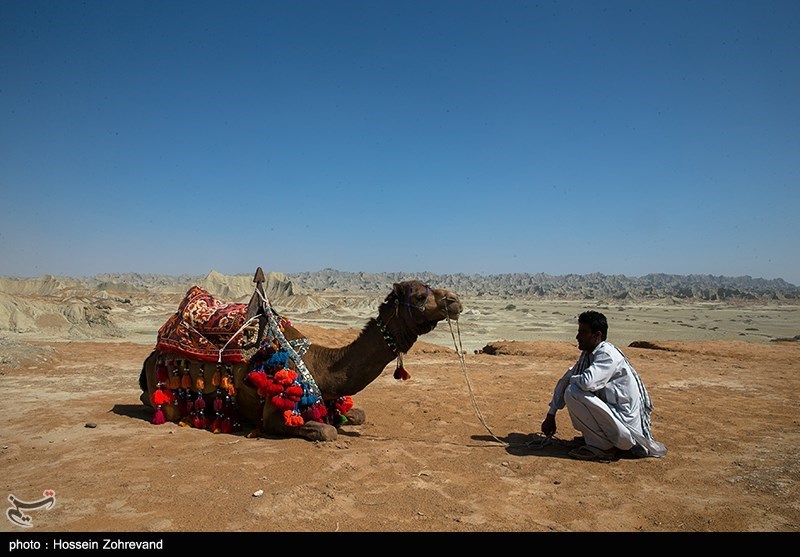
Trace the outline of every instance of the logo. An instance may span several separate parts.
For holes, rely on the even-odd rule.
[[[23,511],[29,511],[38,510],[43,508],[48,510],[54,507],[55,503],[55,490],[47,490],[43,492],[44,498],[31,502],[22,501],[11,494],[7,497],[13,506],[6,510],[7,519],[16,525],[28,528],[33,527],[32,518]]]

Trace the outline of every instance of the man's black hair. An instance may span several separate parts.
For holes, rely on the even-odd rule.
[[[596,311],[590,310],[584,312],[579,315],[578,320],[579,323],[583,323],[589,325],[593,333],[600,331],[601,333],[601,340],[605,341],[607,337],[608,325],[607,319],[605,315]]]

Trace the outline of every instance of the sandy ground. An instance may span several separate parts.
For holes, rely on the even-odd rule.
[[[45,490],[54,490],[55,505],[26,511],[32,528],[21,528],[7,516],[0,521],[0,532],[294,532],[800,532],[800,343],[738,340],[746,329],[754,335],[779,321],[779,329],[798,333],[797,321],[760,308],[731,310],[751,312],[753,319],[728,335],[732,340],[705,340],[710,325],[692,330],[698,340],[665,340],[642,334],[659,349],[626,348],[632,315],[609,308],[612,342],[615,323],[626,343],[619,342],[647,385],[654,403],[653,434],[669,448],[667,457],[601,463],[574,461],[567,456],[568,444],[575,434],[566,412],[559,413],[555,444],[541,448],[532,446],[556,380],[577,356],[573,324],[556,340],[493,342],[494,355],[471,350],[480,343],[471,332],[463,363],[452,345],[419,342],[405,359],[412,380],[394,381],[392,367],[353,399],[367,414],[366,425],[343,427],[336,442],[316,443],[299,439],[253,438],[189,429],[172,424],[150,425],[151,412],[140,404],[136,377],[152,345],[140,342],[65,342],[4,339],[0,346],[0,381],[7,401],[0,408],[0,462],[4,494],[29,503],[42,499]],[[352,340],[358,329],[329,329],[294,321],[314,342],[332,346]],[[680,330],[708,308],[684,308],[684,313],[652,319]],[[475,328],[476,313],[462,317],[462,329]],[[437,339],[454,339],[453,331],[440,324]],[[569,310],[558,321],[574,322]]]

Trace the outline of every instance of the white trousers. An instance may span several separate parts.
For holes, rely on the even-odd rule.
[[[564,399],[574,428],[582,433],[586,443],[602,450],[608,450],[614,447],[623,450],[630,450],[635,444],[635,440],[630,430],[618,419],[611,412],[607,404],[593,393],[582,390],[575,385],[569,385],[564,394]]]

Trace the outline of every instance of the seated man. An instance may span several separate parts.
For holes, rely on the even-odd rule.
[[[606,340],[608,327],[607,319],[603,314],[595,311],[585,311],[578,318],[578,331],[576,337],[581,354],[577,361],[556,384],[548,413],[541,425],[541,432],[550,437],[556,432],[556,412],[566,405],[574,428],[582,433],[586,444],[570,451],[569,456],[582,460],[611,460],[618,456],[620,451],[628,451],[631,455],[639,457],[664,457],[667,451],[664,445],[654,440],[650,430],[650,414],[653,408],[645,387],[631,364],[618,348]]]

